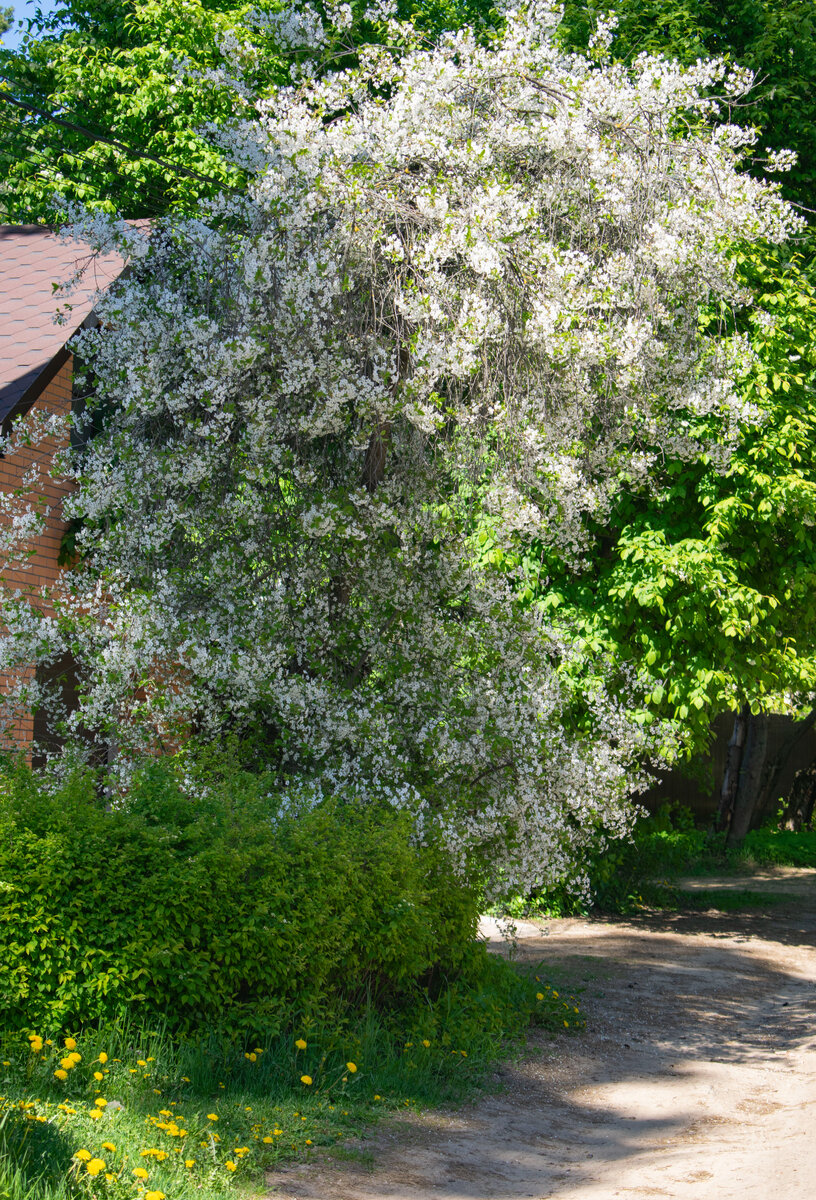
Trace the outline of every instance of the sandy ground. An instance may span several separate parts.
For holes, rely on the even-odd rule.
[[[409,1115],[382,1123],[358,1148],[373,1155],[374,1167],[317,1158],[268,1177],[272,1196],[297,1200],[604,1200],[614,1197],[664,1197],[681,1200],[815,1200],[816,1187],[816,872],[772,871],[739,883],[741,887],[787,893],[785,902],[760,912],[650,915],[634,920],[552,920],[541,926],[521,925],[514,953],[519,960],[542,964],[542,974],[563,990],[580,987],[589,1030],[582,1035],[533,1039],[520,1062],[505,1066],[495,1078],[497,1092],[455,1112]],[[699,886],[733,888],[734,880],[698,881]],[[507,944],[495,943],[496,952],[508,952]]]

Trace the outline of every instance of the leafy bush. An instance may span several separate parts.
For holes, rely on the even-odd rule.
[[[799,867],[816,867],[816,831],[793,831],[766,827],[748,833],[738,853],[739,859],[745,862],[749,861],[759,865],[787,865]]]
[[[474,893],[453,879],[437,852],[412,845],[408,821],[394,810],[333,801],[310,807],[271,794],[264,777],[226,769],[193,799],[171,760],[151,763],[136,780],[124,807],[109,810],[97,796],[92,775],[76,774],[51,791],[26,768],[6,764],[0,774],[0,1027],[56,1029],[128,1011],[140,1022],[158,1015],[175,1031],[273,1032],[301,1019],[373,997],[397,1000],[419,981],[432,982],[461,969],[471,951],[478,905]]]

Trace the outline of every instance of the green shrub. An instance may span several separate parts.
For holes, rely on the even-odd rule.
[[[124,807],[107,812],[90,775],[76,774],[56,790],[49,790],[25,767],[6,765],[0,774],[0,1026],[9,1029],[64,1028],[126,1012],[142,1023],[157,1014],[172,1030],[273,1033],[299,1019],[374,997],[397,999],[417,983],[460,971],[474,934],[478,902],[473,892],[452,878],[443,858],[412,845],[407,817],[390,809],[335,802],[299,806],[270,793],[265,778],[227,769],[194,799],[171,760],[150,764],[136,780]]]
[[[816,831],[803,830],[798,832],[782,829],[765,827],[748,833],[742,845],[733,857],[737,861],[751,862],[760,865],[786,865],[800,867],[816,867]]]

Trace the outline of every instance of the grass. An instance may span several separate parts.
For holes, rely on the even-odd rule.
[[[584,1027],[577,1005],[537,978],[491,958],[477,984],[449,986],[434,999],[426,994],[410,1013],[383,1014],[371,1008],[329,1031],[305,1023],[286,1034],[247,1046],[211,1039],[179,1044],[164,1031],[143,1032],[123,1023],[81,1030],[73,1037],[45,1037],[45,1031],[20,1031],[0,1037],[0,1200],[166,1200],[210,1200],[258,1190],[265,1170],[318,1151],[344,1155],[343,1142],[389,1111],[423,1108],[458,1101],[482,1082],[488,1066],[520,1043],[529,1021],[564,1035]]]

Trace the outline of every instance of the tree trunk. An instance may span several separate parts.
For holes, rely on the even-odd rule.
[[[755,816],[759,811],[764,795],[763,786],[766,782],[766,768],[768,744],[769,714],[749,714],[747,718],[747,731],[732,812],[726,842],[728,847],[739,845],[744,839],[751,827]]]
[[[750,713],[749,705],[745,705],[735,716],[733,730],[729,743],[715,827],[719,832],[729,828],[736,797]]]

